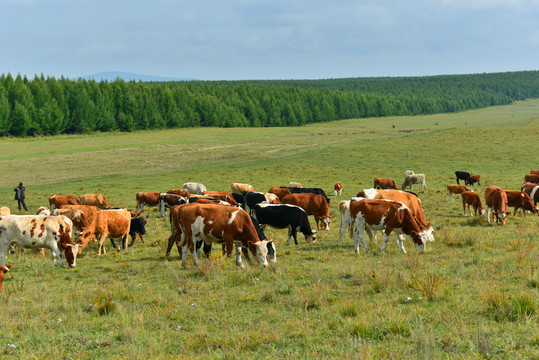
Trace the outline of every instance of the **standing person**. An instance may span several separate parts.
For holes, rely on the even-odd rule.
[[[25,210],[26,211],[28,211],[27,207],[25,203],[25,188],[22,182],[14,189],[15,193],[15,200],[18,200],[18,206],[19,212],[21,209],[21,203]]]

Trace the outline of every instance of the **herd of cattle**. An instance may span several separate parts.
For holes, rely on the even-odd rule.
[[[291,183],[286,187],[271,187],[267,193],[255,192],[253,186],[247,184],[231,183],[231,191],[208,191],[203,184],[188,182],[179,189],[172,189],[165,193],[158,192],[136,193],[136,211],[110,207],[105,195],[97,194],[85,194],[78,197],[66,195],[54,195],[49,198],[49,208],[40,207],[35,215],[11,215],[8,207],[0,208],[0,290],[4,274],[12,267],[4,261],[9,251],[13,252],[12,245],[22,248],[50,248],[53,264],[58,259],[60,266],[65,267],[61,254],[63,250],[68,266],[75,267],[77,255],[92,241],[98,242],[98,255],[105,254],[104,240],[109,236],[115,248],[114,238],[119,240],[124,249],[134,244],[137,233],[144,242],[146,220],[143,215],[144,207],[159,207],[159,215],[164,218],[168,209],[171,229],[166,252],[167,259],[175,243],[185,267],[188,250],[192,254],[195,264],[199,264],[198,249],[203,245],[204,254],[209,255],[212,243],[221,244],[226,255],[230,256],[235,246],[237,266],[243,267],[241,253],[250,262],[250,252],[261,267],[277,260],[274,242],[266,238],[264,231],[266,226],[288,230],[287,246],[293,236],[296,246],[298,229],[308,242],[316,242],[316,231],[311,228],[308,215],[314,216],[317,229],[329,230],[332,217],[329,211],[330,200],[322,188],[304,188],[298,183]],[[383,232],[382,252],[391,233],[395,231],[401,251],[406,252],[403,243],[405,236],[409,236],[421,252],[425,251],[426,242],[434,241],[434,227],[427,221],[419,196],[405,189],[419,183],[422,190],[426,190],[425,175],[408,170],[405,174],[402,190],[398,190],[394,180],[387,178],[374,178],[374,188],[361,190],[353,199],[340,201],[340,237],[343,242],[346,231],[354,238],[356,254],[361,243],[366,253],[370,253],[365,240],[365,232],[372,239],[378,229]],[[496,220],[503,225],[506,221],[509,207],[538,214],[539,188],[539,170],[533,170],[525,178],[521,191],[504,190],[492,185],[485,189],[486,210],[489,223],[491,209]],[[480,195],[466,186],[480,183],[480,176],[459,171],[455,172],[457,184],[447,184],[447,198],[461,193],[465,217],[467,209],[471,216],[471,206],[476,216],[485,214]],[[343,194],[341,182],[334,185],[334,196]],[[465,185],[461,185],[459,180],[465,180]]]

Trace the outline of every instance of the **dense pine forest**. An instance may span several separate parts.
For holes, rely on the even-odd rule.
[[[11,74],[0,75],[0,136],[29,136],[100,131],[127,131],[183,127],[257,127],[290,126],[353,118],[413,115],[453,112],[511,103],[515,101],[539,97],[539,70],[503,73],[417,77],[346,78],[342,79],[310,80],[207,81],[169,82],[126,82],[120,79],[110,82],[101,82],[37,76],[31,79],[18,75],[14,78]]]

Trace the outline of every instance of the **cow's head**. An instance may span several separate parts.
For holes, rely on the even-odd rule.
[[[484,216],[486,211],[485,208],[478,208],[479,212],[479,216]]]
[[[273,263],[275,263],[277,262],[276,257],[276,251],[275,246],[273,240],[269,240],[266,245],[268,252],[268,260]]]
[[[145,235],[146,233],[145,226],[147,223],[146,219],[143,217],[132,217],[131,219],[131,223],[130,227],[134,232],[139,234],[141,235]]]
[[[330,229],[330,224],[332,219],[335,215],[327,217],[318,217],[317,219],[321,221],[324,226],[325,224],[324,230],[329,231]]]
[[[260,240],[262,241],[255,242],[249,241],[248,244],[249,249],[254,256],[256,260],[261,266],[266,267],[268,266],[267,257],[268,259],[268,243],[273,243],[273,241],[271,240]],[[275,249],[273,245],[273,250]]]
[[[507,215],[510,215],[511,213],[512,212],[494,211],[493,213],[496,217],[496,222],[498,222],[498,219],[501,223],[501,225],[503,225],[505,224],[507,219]]]
[[[60,245],[62,246],[60,247],[64,248],[64,252],[66,260],[68,266],[74,268],[76,265],[76,259],[78,254],[82,251],[82,247],[78,244],[64,244],[66,243]]]
[[[9,264],[6,266],[0,266],[0,292],[1,290],[3,281],[5,278],[5,273],[10,271],[9,270],[13,267],[11,266],[13,265]]]
[[[310,243],[312,243],[316,242],[317,238],[316,237],[316,231],[313,231],[311,235],[305,235],[306,241]]]

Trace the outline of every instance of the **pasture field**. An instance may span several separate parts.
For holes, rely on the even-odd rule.
[[[18,215],[13,189],[21,180],[27,187],[27,204],[32,214],[54,194],[104,193],[112,205],[134,209],[137,191],[166,191],[190,180],[204,183],[209,189],[230,191],[231,182],[251,183],[258,192],[296,180],[310,187],[320,187],[330,194],[336,181],[343,182],[343,197],[331,196],[330,212],[335,215],[330,232],[320,231],[317,243],[308,245],[300,234],[299,245],[285,246],[286,230],[268,230],[266,234],[276,242],[277,262],[264,270],[255,265],[238,269],[233,258],[222,258],[217,250],[197,268],[189,257],[189,268],[183,269],[175,248],[170,262],[164,256],[170,229],[168,219],[160,218],[156,209],[149,210],[146,240],[118,253],[106,242],[107,253],[98,258],[95,242],[82,252],[74,269],[54,268],[48,254],[44,258],[26,251],[19,260],[10,254],[7,262],[15,266],[6,276],[0,297],[0,358],[5,359],[264,359],[332,358],[347,359],[390,358],[457,359],[470,358],[535,359],[539,358],[538,245],[539,216],[511,216],[504,227],[487,223],[486,218],[463,217],[460,196],[445,202],[445,185],[455,183],[455,169],[481,175],[482,185],[476,188],[484,201],[484,189],[492,183],[505,189],[520,189],[525,174],[539,166],[539,99],[506,106],[446,115],[350,120],[291,128],[220,129],[206,128],[0,140],[0,206],[7,205]],[[392,177],[400,187],[407,169],[426,174],[427,192],[419,192],[427,219],[434,224],[436,242],[427,244],[427,253],[419,254],[410,240],[405,243],[408,254],[401,254],[392,236],[383,255],[379,243],[367,242],[373,254],[354,254],[353,242],[347,233],[344,244],[339,239],[338,202],[372,186],[373,177]]]

